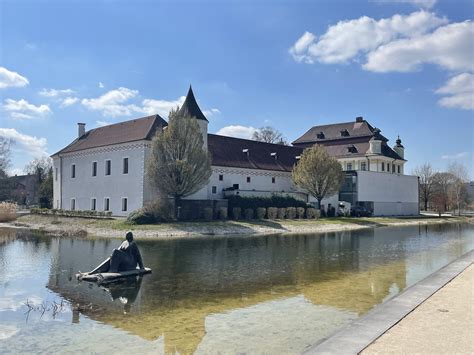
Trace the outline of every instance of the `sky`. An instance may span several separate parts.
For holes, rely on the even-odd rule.
[[[201,108],[209,120],[209,132],[247,138],[259,127],[274,126],[291,142],[315,125],[352,121],[362,115],[370,124],[380,128],[392,147],[398,134],[405,147],[406,173],[427,161],[440,171],[453,161],[464,164],[474,180],[474,1],[450,0],[412,0],[242,1],[88,1],[0,0],[0,135],[12,140],[11,174],[22,173],[27,162],[35,158],[53,154],[77,138],[77,122],[85,122],[87,129],[157,113],[165,118],[170,109],[182,103],[190,84]]]

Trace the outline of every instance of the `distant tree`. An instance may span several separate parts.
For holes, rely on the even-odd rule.
[[[0,136],[0,178],[4,178],[8,177],[7,170],[10,164],[11,142],[10,140],[4,137]]]
[[[455,179],[451,173],[445,172],[439,172],[434,174],[434,191],[432,199],[435,207],[439,214],[440,215],[449,209],[451,201],[450,196],[451,198],[450,189]]]
[[[321,206],[321,201],[327,196],[331,196],[338,193],[344,178],[344,174],[339,162],[328,154],[322,146],[313,146],[303,152],[298,163],[293,169],[292,175],[294,183],[307,191],[318,200],[319,209]]]
[[[287,143],[284,138],[282,134],[279,131],[272,127],[268,126],[259,129],[254,132],[252,138],[254,140],[262,142],[279,144],[286,145],[287,145]]]
[[[454,207],[458,209],[458,214],[461,215],[461,208],[465,206],[468,201],[468,197],[466,185],[469,181],[469,175],[465,166],[460,163],[454,162],[449,165],[448,169],[448,173],[452,176],[451,186],[449,190],[452,203],[453,203]]]
[[[43,157],[41,158],[37,158],[33,160],[26,164],[25,169],[24,169],[27,174],[36,175],[38,176],[38,179],[39,183],[43,182],[48,176],[49,172],[52,167],[52,162],[51,158],[47,157]]]
[[[172,196],[175,201],[175,216],[179,217],[177,212],[180,204],[180,199],[196,192],[204,186],[208,181],[211,174],[211,160],[210,155],[203,145],[203,138],[197,122],[190,117],[182,117],[177,114],[178,109],[170,111],[168,127],[162,131],[158,131],[152,142],[151,153],[147,162],[147,174],[161,193],[166,196]]]
[[[420,192],[420,199],[424,207],[425,212],[432,201],[433,194],[434,196],[435,172],[432,167],[430,163],[426,163],[417,167],[413,171],[413,175],[419,176]]]
[[[39,188],[38,195],[39,203],[41,208],[52,208],[53,202],[53,171],[52,167],[50,167],[47,172],[46,178],[42,181]]]

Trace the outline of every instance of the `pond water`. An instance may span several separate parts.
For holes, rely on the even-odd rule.
[[[121,240],[53,238],[29,231],[0,228],[0,353],[48,352],[129,353],[234,353],[298,353],[317,343],[361,315],[474,248],[474,225],[449,225],[382,228],[348,232],[284,236],[280,235],[249,237],[217,237],[154,241],[138,241],[146,266],[153,268],[153,273],[142,278],[133,278],[122,283],[102,286],[76,281],[75,272],[89,270],[107,257]]]

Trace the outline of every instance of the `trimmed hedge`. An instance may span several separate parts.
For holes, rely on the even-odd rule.
[[[286,210],[286,218],[291,219],[295,219],[296,217],[296,208],[294,207],[288,207]]]
[[[250,220],[254,218],[254,210],[250,208],[248,208],[244,210],[244,216],[246,220]]]
[[[273,207],[281,208],[294,207],[300,207],[307,208],[307,203],[303,201],[296,199],[292,197],[275,196],[269,197],[243,197],[236,195],[227,197],[228,201],[228,206],[230,210],[235,207],[239,207],[243,210],[248,209],[256,209],[260,207],[266,208]]]
[[[278,209],[275,207],[268,207],[267,212],[267,218],[272,220],[277,218],[278,213]]]
[[[256,218],[259,219],[264,219],[267,213],[267,209],[263,207],[258,207],[256,210]]]
[[[47,215],[59,216],[72,217],[95,218],[110,218],[113,212],[109,211],[103,211],[81,210],[69,210],[55,209],[37,208],[33,208],[29,210],[31,214]]]
[[[233,207],[232,209],[232,213],[233,219],[238,220],[241,218],[241,208],[239,207]]]
[[[297,207],[299,208],[296,208],[296,212],[298,220],[299,219],[303,219],[305,216],[305,208],[301,207]]]
[[[308,208],[306,211],[306,218],[309,219],[316,219],[318,215],[317,212],[318,211],[314,208]]]
[[[278,208],[277,211],[277,219],[285,219],[286,215],[286,208],[285,208],[281,207],[283,208]]]
[[[220,207],[219,210],[219,219],[224,220],[226,220],[228,217],[228,208],[226,207]]]

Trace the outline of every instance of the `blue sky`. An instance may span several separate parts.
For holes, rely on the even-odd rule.
[[[407,171],[427,160],[440,170],[454,161],[466,164],[473,179],[474,39],[474,2],[457,0],[357,1],[51,1],[0,0],[0,134],[14,140],[11,173],[19,172],[30,159],[60,150],[77,136],[77,122],[86,122],[86,129],[156,113],[163,115],[182,101],[190,83],[202,109],[208,115],[210,132],[246,137],[259,127],[270,125],[278,129],[292,142],[313,125],[350,121],[361,115],[389,138],[392,146],[399,133],[406,150]]]

